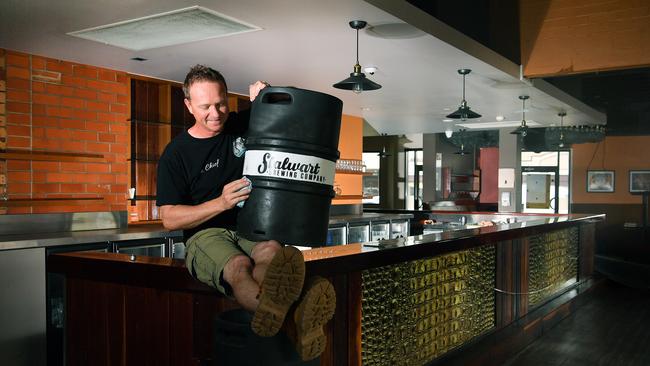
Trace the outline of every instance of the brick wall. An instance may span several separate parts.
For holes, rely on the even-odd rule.
[[[130,142],[128,115],[129,111],[129,82],[127,73],[6,50],[0,50],[0,57],[4,57],[5,66],[3,75],[6,82],[6,106],[0,105],[0,125],[6,121],[6,152],[31,151],[52,156],[69,155],[72,161],[44,161],[8,158],[4,163],[7,176],[7,198],[5,205],[8,213],[25,213],[126,210],[127,187],[129,183],[128,157]],[[85,154],[92,154],[90,161],[74,161]]]

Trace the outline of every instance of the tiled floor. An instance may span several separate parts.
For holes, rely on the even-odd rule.
[[[609,281],[595,290],[592,298],[575,313],[562,321],[543,336],[506,362],[503,366],[580,366],[584,365],[631,366],[650,366],[650,289],[634,289]]]

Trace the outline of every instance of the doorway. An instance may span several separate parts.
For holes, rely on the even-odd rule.
[[[406,168],[405,191],[405,209],[410,210],[417,210],[422,208],[423,204],[422,196],[423,194],[423,149],[405,149],[405,164]]]
[[[521,173],[522,191],[521,197],[522,211],[525,213],[556,213],[565,214],[569,212],[570,192],[570,151],[547,151],[538,153],[525,151],[521,153],[522,163]]]

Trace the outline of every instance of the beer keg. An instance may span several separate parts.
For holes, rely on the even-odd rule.
[[[338,148],[342,108],[342,101],[330,95],[318,92],[289,87],[269,87],[262,90],[251,106],[251,116],[245,144],[246,148],[243,173],[252,183],[251,193],[238,215],[238,234],[250,240],[257,241],[274,239],[286,244],[322,246],[326,240],[331,200],[334,196],[333,186],[336,161],[339,155]]]

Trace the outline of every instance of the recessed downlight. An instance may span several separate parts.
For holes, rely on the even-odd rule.
[[[455,120],[451,119],[444,119],[441,121],[446,122],[452,122]]]

